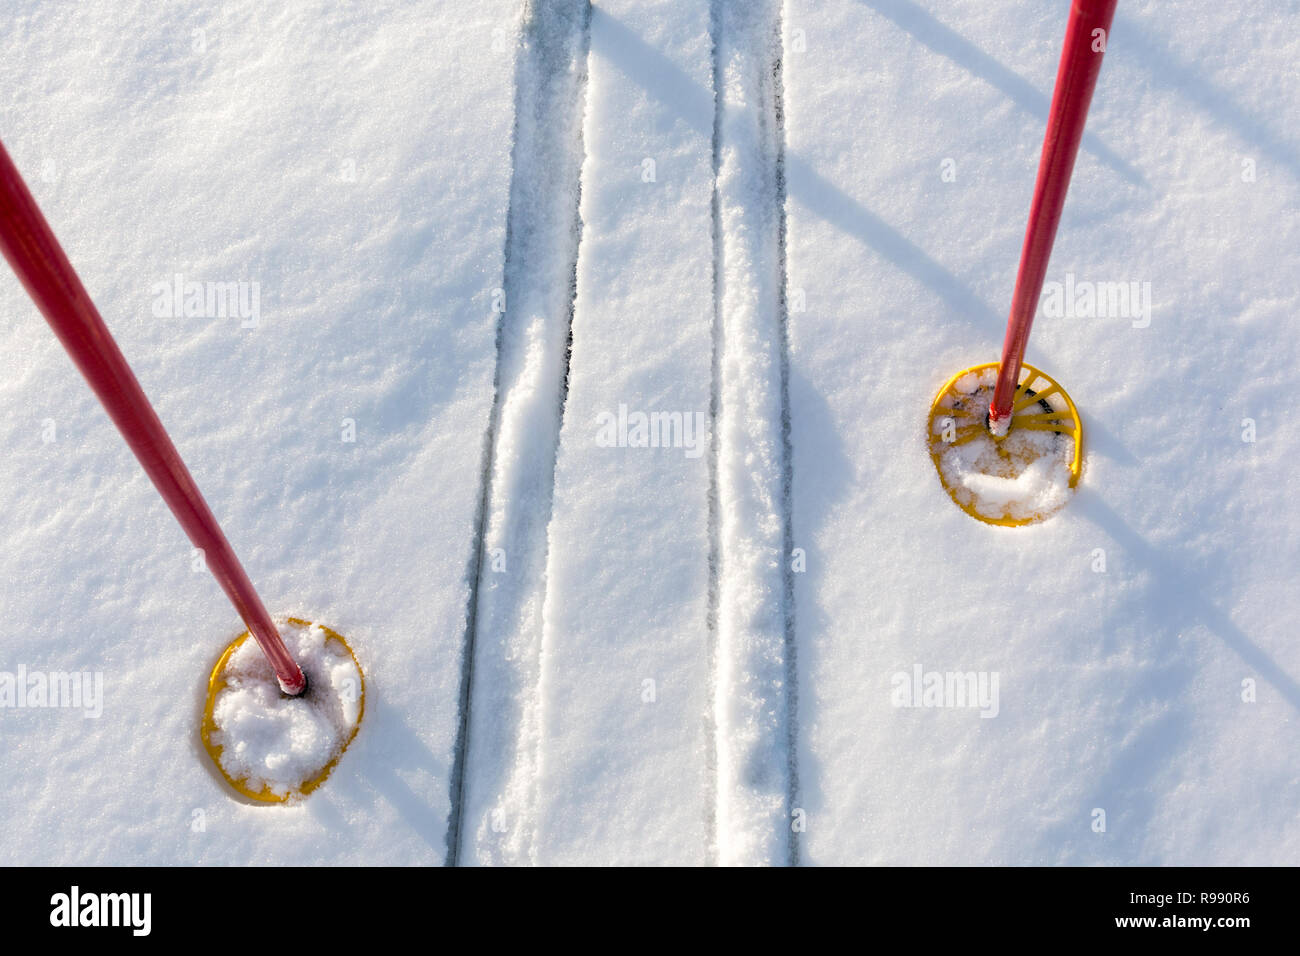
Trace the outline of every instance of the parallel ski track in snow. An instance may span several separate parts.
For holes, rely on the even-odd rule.
[[[798,838],[791,825],[798,789],[795,738],[797,700],[792,568],[791,468],[786,330],[783,112],[781,104],[782,31],[779,0],[716,0],[713,9],[715,114],[714,137],[714,232],[715,288],[711,541],[710,633],[713,639],[713,706],[708,719],[714,782],[711,856],[719,865],[798,864]]]
[[[709,631],[713,642],[708,730],[710,777],[709,860],[722,864],[798,864],[800,848],[789,823],[798,793],[791,522],[791,469],[786,322],[783,116],[781,102],[781,25],[778,1],[716,0],[712,9],[715,111],[713,137],[714,304],[711,467]],[[591,10],[588,0],[536,0],[525,7],[517,72],[514,166],[507,230],[495,400],[485,444],[478,537],[472,562],[446,863],[535,863],[534,808],[539,739],[537,710],[549,523],[569,361],[580,220],[582,121]]]
[[[534,858],[530,810],[534,801],[539,738],[537,711],[548,528],[553,500],[555,466],[567,384],[580,223],[579,210],[583,156],[582,123],[591,7],[588,0],[531,0],[523,12],[517,70],[512,179],[504,263],[494,407],[486,439],[477,541],[472,565],[462,668],[459,732],[452,775],[446,863],[528,863]]]

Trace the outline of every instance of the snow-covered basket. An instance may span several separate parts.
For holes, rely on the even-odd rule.
[[[202,742],[226,781],[240,794],[260,802],[281,802],[308,794],[324,782],[358,731],[364,710],[364,684],[360,666],[345,640],[331,629],[295,618],[277,622],[282,638],[307,677],[307,692],[292,698],[281,691],[275,672],[247,631],[226,648],[211,673],[201,730]]]
[[[1016,526],[1045,520],[1066,505],[1079,479],[1082,465],[1082,426],[1075,405],[1057,382],[1031,366],[1023,366],[1013,402],[1010,428],[1002,438],[991,433],[987,420],[999,363],[989,363],[959,373],[942,386],[931,407],[927,437],[930,452],[942,484],[957,505],[980,521],[1003,526]]]

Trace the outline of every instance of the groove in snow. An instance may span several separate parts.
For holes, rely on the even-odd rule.
[[[556,453],[564,407],[578,243],[583,110],[590,7],[588,0],[533,0],[525,9],[517,64],[515,137],[503,283],[504,305],[498,332],[497,399],[489,438],[478,563],[472,601],[458,792],[453,793],[454,830],[450,863],[525,863],[534,861],[533,813],[539,741],[538,696],[548,525],[552,506]]]

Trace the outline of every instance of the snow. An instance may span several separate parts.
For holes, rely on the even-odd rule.
[[[808,572],[796,576],[801,801],[808,814],[804,856],[819,863],[1288,863],[1298,858],[1300,831],[1290,810],[1300,793],[1294,725],[1300,662],[1287,634],[1296,606],[1295,482],[1284,463],[1300,454],[1300,439],[1269,408],[1296,384],[1295,291],[1285,284],[1297,261],[1296,207],[1294,39],[1268,38],[1263,24],[1211,4],[1185,4],[1175,19],[1154,5],[1125,5],[1117,16],[1047,279],[1151,280],[1152,320],[1038,318],[1026,359],[1061,382],[1082,411],[1087,456],[1078,492],[1050,521],[1017,529],[990,528],[951,506],[916,435],[935,392],[954,371],[996,358],[1012,290],[1062,28],[1057,5],[794,0],[786,5],[785,105],[789,210],[789,286],[805,290],[807,310],[790,314],[795,544],[807,550]],[[1001,708],[995,720],[964,709],[897,709],[889,703],[889,676],[921,664],[926,671],[999,674]],[[1255,419],[1269,437],[1242,441],[1244,418]],[[1242,181],[1244,157],[1255,157],[1258,179]],[[790,48],[796,27],[807,35],[802,54]],[[944,159],[953,159],[956,179],[943,181]]]
[[[271,612],[325,623],[345,636],[366,668],[365,720],[326,783],[304,800],[269,807],[232,799],[198,739],[211,661],[244,629],[15,279],[0,268],[0,616],[0,674],[85,675],[99,709],[0,705],[0,862],[11,864],[1291,864],[1300,858],[1300,655],[1293,638],[1300,556],[1300,439],[1279,396],[1296,394],[1300,184],[1296,2],[1231,9],[1208,0],[1120,5],[1047,277],[1049,289],[1092,297],[1041,309],[1025,359],[1063,384],[1085,425],[1083,479],[1065,494],[1058,457],[1017,478],[971,467],[986,447],[974,442],[951,463],[972,496],[1060,509],[1040,524],[1000,529],[963,514],[941,487],[928,451],[927,411],[953,372],[998,358],[1067,7],[1008,0],[601,0],[174,3],[10,0],[0,12],[0,131]],[[258,318],[156,315],[157,286],[183,281],[257,283]],[[894,689],[913,675],[968,675],[997,693],[996,709],[945,698],[901,707]],[[703,420],[703,441],[605,442],[600,429],[624,410],[666,429]],[[1101,284],[1139,283],[1132,313],[1098,312]],[[325,726],[306,720],[306,744],[327,753]],[[1068,458],[1068,440],[1021,436]]]
[[[271,808],[232,801],[198,740],[199,715],[212,661],[244,628],[132,457],[9,270],[0,268],[0,405],[13,411],[0,421],[0,538],[0,604],[9,622],[0,669],[103,673],[104,715],[96,721],[31,710],[0,713],[0,767],[4,812],[0,861],[436,865],[445,861],[471,561],[496,354],[493,291],[501,286],[508,203],[517,4],[488,0],[449,15],[441,3],[231,3],[205,5],[6,3],[0,15],[2,135],[271,613],[322,622],[344,635],[366,667],[365,725],[325,786],[297,805]],[[229,318],[155,319],[151,285],[179,273],[192,281],[259,281],[262,321],[252,330]]]
[[[968,500],[981,515],[997,518],[1005,514],[1017,520],[1049,516],[1061,508],[1067,499],[1069,488],[1069,470],[1066,460],[1053,460],[1054,449],[1050,447],[1034,449],[1031,463],[1013,479],[990,473],[987,459],[990,448],[963,448],[945,456],[943,464],[945,475],[956,481],[971,494]],[[1043,445],[1041,438],[1021,434],[1007,440],[1014,441],[1028,437],[1031,445]]]
[[[213,745],[220,749],[220,764],[226,776],[253,792],[267,790],[281,797],[297,792],[339,758],[357,729],[361,714],[362,677],[348,648],[326,634],[319,625],[302,626],[285,622],[277,624],[285,645],[308,679],[308,692],[290,699],[281,692],[275,673],[254,640],[244,640],[228,658],[221,672],[222,688],[212,697]]]
[[[554,508],[549,525],[540,681],[541,750],[535,813],[521,818],[506,811],[507,824],[535,829],[539,864],[704,862],[710,840],[706,721],[709,679],[709,455],[689,456],[685,448],[604,447],[596,441],[603,412],[710,414],[713,294],[712,257],[712,103],[708,7],[660,0],[621,0],[592,7],[588,85],[583,123],[582,241],[578,253],[569,382],[557,455]]]
[[[788,607],[788,448],[782,420],[785,385],[779,166],[775,64],[779,57],[779,11],[777,3],[746,1],[718,4],[714,28],[717,38],[717,192],[719,239],[717,248],[718,328],[715,349],[718,355],[717,441],[718,579],[714,697],[714,734],[717,757],[717,861],[724,865],[783,864],[795,858],[789,823],[795,770],[788,756],[794,701],[787,696],[794,665]]]
[[[582,99],[586,81],[587,5],[569,0],[542,0],[529,6],[523,26],[517,67],[513,170],[503,288],[506,303],[499,340],[497,417],[493,431],[492,464],[474,602],[476,641],[471,659],[473,707],[468,722],[463,794],[453,860],[464,863],[518,863],[534,859],[533,831],[518,824],[533,815],[540,731],[539,681],[543,607],[546,595],[547,523],[552,505],[556,451],[568,361],[567,352],[580,224],[577,211],[582,155]]]

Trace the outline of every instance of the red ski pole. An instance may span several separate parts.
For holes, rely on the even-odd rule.
[[[306,689],[306,678],[285,647],[277,629],[125,359],[5,149],[0,142],[0,249],[110,416],[194,545],[204,553],[206,562],[273,667],[284,693],[297,696]]]
[[[1098,78],[1117,0],[1073,0],[1053,95],[992,405],[989,414],[989,428],[995,436],[1004,436],[1010,427],[1012,404],[1025,351],[1096,82]]]

